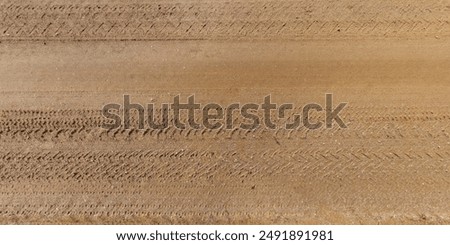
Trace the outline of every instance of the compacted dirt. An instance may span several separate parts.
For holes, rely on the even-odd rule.
[[[234,1],[218,0],[196,1],[80,1],[57,0],[53,1],[0,1],[0,224],[76,224],[450,224],[450,1],[361,1],[357,0],[329,1]],[[123,104],[123,95],[129,95],[133,103],[171,103],[178,94],[183,103],[192,94],[198,103],[218,103],[225,106],[234,103],[263,103],[265,96],[270,95],[274,104],[293,103],[300,114],[302,106],[312,102],[324,105],[327,92],[333,94],[334,107],[343,102],[348,103],[340,114],[347,127],[342,129],[335,123],[332,128],[267,129],[263,126],[253,130],[219,128],[215,129],[177,129],[172,125],[163,130],[126,128],[106,129],[100,127],[108,120],[102,116],[102,106],[109,103]],[[323,120],[323,113],[315,112],[310,116],[313,121]],[[274,119],[278,126],[292,120],[292,111],[288,119]],[[161,118],[162,111],[157,109],[157,117]]]

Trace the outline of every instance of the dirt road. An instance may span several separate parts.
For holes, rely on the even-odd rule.
[[[58,1],[1,1],[0,6],[0,159],[0,223],[177,224],[450,224],[450,218],[450,41],[450,1],[365,1],[347,0],[334,3],[323,1],[130,1]],[[261,103],[269,93],[276,104],[291,103],[300,106],[310,103],[325,104],[325,93],[333,93],[334,103],[348,102],[341,115],[348,128],[333,127],[310,130],[305,128],[272,130],[262,127],[253,130],[199,129],[178,129],[172,126],[165,130],[103,129],[102,105],[122,102],[123,94],[130,95],[134,103],[170,103],[177,94],[185,102],[190,94],[200,103]],[[322,120],[320,114],[312,114],[312,120]],[[281,124],[291,119],[273,119]]]

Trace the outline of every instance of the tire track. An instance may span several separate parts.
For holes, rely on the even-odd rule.
[[[349,128],[343,129],[338,128],[310,130],[302,126],[294,130],[285,129],[284,125],[293,122],[294,114],[301,114],[301,108],[287,114],[285,118],[279,119],[273,112],[272,121],[281,128],[272,130],[266,129],[264,125],[252,130],[238,128],[239,124],[243,122],[242,118],[234,118],[233,123],[234,130],[223,127],[215,129],[180,129],[173,126],[173,118],[170,118],[169,125],[166,129],[137,129],[137,114],[131,113],[131,128],[103,129],[102,125],[108,122],[98,110],[0,110],[0,139],[5,142],[21,142],[29,140],[52,141],[63,141],[67,140],[82,141],[138,141],[147,140],[156,141],[169,139],[174,140],[213,139],[217,140],[232,139],[243,139],[254,140],[271,138],[295,140],[314,139],[407,139],[421,139],[425,138],[442,139],[448,139],[450,131],[449,127],[450,115],[446,106],[438,107],[402,107],[394,108],[384,107],[376,108],[364,106],[351,106],[343,111],[342,118]],[[309,119],[314,122],[323,121],[323,115],[312,114]],[[159,108],[155,113],[155,121],[162,121],[162,112]],[[181,122],[187,124],[187,118],[185,114],[181,119]],[[201,112],[196,112],[196,118],[202,118]],[[263,112],[259,111],[258,115],[262,118]],[[148,125],[145,119],[143,125]]]
[[[89,181],[102,180],[125,181],[142,181],[159,179],[163,181],[202,179],[215,179],[220,177],[244,179],[276,177],[295,174],[296,178],[303,179],[321,179],[325,181],[334,181],[335,176],[348,177],[369,174],[368,181],[371,174],[386,176],[407,175],[421,172],[420,179],[415,180],[421,183],[450,183],[448,178],[450,167],[449,159],[450,153],[446,150],[438,150],[434,149],[409,151],[398,149],[385,149],[377,148],[348,148],[336,150],[313,149],[249,151],[211,151],[199,150],[145,150],[105,152],[101,151],[74,151],[18,152],[10,151],[0,154],[0,181],[49,180],[62,180]],[[430,173],[434,174],[431,179],[427,179]]]
[[[369,37],[373,38],[424,37],[446,36],[450,34],[449,10],[445,3],[440,1],[397,3],[391,3],[384,1],[375,1],[365,2],[353,0],[348,0],[338,3],[332,3],[320,1],[206,1],[181,2],[163,1],[148,3],[138,3],[122,4],[118,3],[98,4],[88,2],[54,3],[50,2],[19,4],[15,2],[7,2],[0,5],[0,40],[188,40],[269,39],[300,39],[323,38],[343,39]]]

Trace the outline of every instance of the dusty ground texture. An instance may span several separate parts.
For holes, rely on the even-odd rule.
[[[418,0],[413,1],[351,0],[335,1],[231,1],[219,0],[197,1],[80,1],[57,0],[53,1],[0,1],[0,224],[57,223],[120,224],[450,224],[450,1]],[[166,130],[106,130],[99,127],[105,120],[101,114],[102,105],[113,102],[121,104],[123,94],[131,94],[133,102],[166,103],[179,93],[184,101],[192,93],[200,103],[261,102],[270,93],[275,103],[291,102],[299,106],[313,102],[324,104],[325,93],[333,93],[336,103],[349,102],[341,115],[349,128],[280,130],[181,130],[171,127]]]

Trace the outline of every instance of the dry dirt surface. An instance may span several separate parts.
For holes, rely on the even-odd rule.
[[[326,1],[322,0],[274,1],[191,0],[131,1],[56,0],[26,1],[0,1],[0,224],[403,224],[450,224],[450,1],[422,0],[407,1],[361,0]],[[341,115],[347,126],[312,130],[301,127],[294,130],[258,128],[254,130],[234,129],[178,129],[173,126],[163,130],[143,129],[103,129],[102,105],[122,102],[123,94],[129,94],[135,103],[170,103],[177,94],[183,102],[194,93],[198,103],[262,103],[265,96],[270,94],[275,103],[293,103],[298,107],[312,102],[324,104],[325,93],[332,93],[335,103],[348,102]],[[321,114],[313,114],[312,119],[321,120]],[[279,119],[280,124],[291,119]]]

